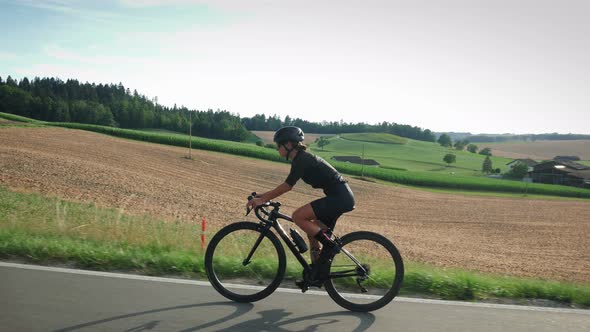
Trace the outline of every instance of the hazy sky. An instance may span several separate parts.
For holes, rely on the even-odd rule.
[[[96,83],[121,83],[170,107],[175,103],[193,109],[224,109],[241,116],[251,116],[258,113],[288,115],[312,121],[378,122],[387,121],[440,131],[459,131],[477,133],[590,133],[590,1],[497,0],[431,1],[257,1],[126,0],[88,1],[62,0],[0,0],[0,76],[73,78]]]

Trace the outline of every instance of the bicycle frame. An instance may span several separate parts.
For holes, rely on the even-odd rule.
[[[262,227],[261,234],[243,263],[245,266],[249,263],[251,258],[266,234],[270,231],[271,228],[274,228],[284,242],[291,251],[301,265],[307,270],[311,270],[310,266],[286,233],[282,226],[278,221],[278,219],[282,219],[293,222],[291,217],[277,211],[280,204],[276,203],[271,203],[274,208],[270,212],[266,212],[261,205],[255,209],[255,214],[261,222],[260,225]],[[264,219],[259,213],[261,209],[268,217],[268,219]]]
[[[259,245],[271,228],[274,228],[284,242],[291,251],[298,261],[306,271],[311,271],[311,267],[300,252],[281,225],[278,220],[282,219],[293,222],[291,217],[279,212],[280,203],[276,202],[269,202],[263,206],[271,206],[274,208],[269,212],[267,212],[262,205],[256,208],[255,213],[259,220],[260,220],[261,234],[250,251],[248,255],[243,262],[244,266],[249,264],[251,258]],[[342,252],[352,260],[356,264],[356,268],[351,270],[341,271],[337,273],[331,273],[329,276],[330,279],[335,278],[340,278],[354,276],[364,277],[369,273],[362,264],[349,252],[344,248],[339,248],[340,252]],[[261,211],[268,216],[268,219],[263,218],[258,212]],[[337,242],[340,246],[339,240]]]

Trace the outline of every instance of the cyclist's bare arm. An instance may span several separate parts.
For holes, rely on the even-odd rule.
[[[293,188],[285,182],[284,182],[278,186],[274,189],[265,193],[258,195],[247,203],[247,207],[251,207],[255,208],[257,206],[273,199],[280,196],[285,193],[291,190]]]

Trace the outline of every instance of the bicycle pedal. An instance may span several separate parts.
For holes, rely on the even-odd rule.
[[[297,287],[299,287],[302,291],[302,293],[305,293],[309,288],[306,282],[304,281],[296,281],[295,283]]]

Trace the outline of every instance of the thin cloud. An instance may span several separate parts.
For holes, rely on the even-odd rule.
[[[112,56],[98,55],[88,56],[81,53],[66,49],[57,45],[49,45],[44,48],[44,52],[46,56],[59,60],[70,62],[75,62],[90,65],[132,65],[142,67],[157,65],[160,62],[146,57],[141,58],[124,56]]]
[[[113,19],[123,17],[115,13],[93,9],[85,8],[83,2],[71,0],[19,0],[15,2],[20,5],[67,15],[103,23],[107,23]]]
[[[19,59],[20,58],[19,55],[13,53],[9,53],[1,51],[0,52],[0,60],[10,61]]]
[[[204,1],[192,0],[119,0],[119,4],[126,7],[137,8],[149,7],[170,6],[183,5],[200,4]]]

